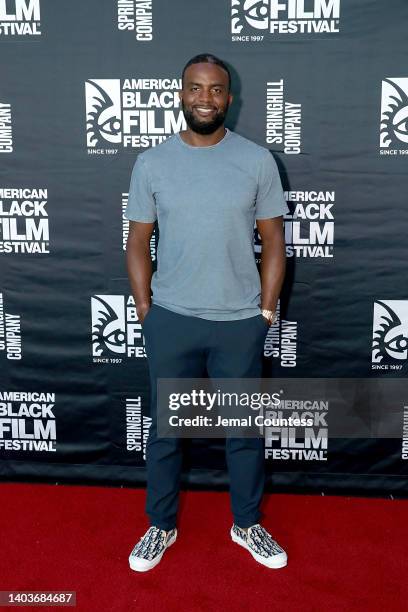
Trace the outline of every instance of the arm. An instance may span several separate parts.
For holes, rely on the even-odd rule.
[[[150,241],[154,228],[154,223],[129,221],[129,232],[126,250],[126,260],[129,279],[133,296],[135,301],[136,309],[139,320],[143,321],[150,307],[151,301],[151,290],[152,264],[150,252]]]
[[[262,243],[261,272],[261,308],[275,311],[285,274],[286,264],[285,243],[283,229],[283,223],[282,216],[278,216],[270,219],[260,219],[256,221],[258,231],[261,237]]]

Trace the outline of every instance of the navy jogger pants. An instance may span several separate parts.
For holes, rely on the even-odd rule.
[[[181,438],[157,438],[156,410],[157,406],[157,378],[206,378],[248,378],[261,378],[263,346],[269,326],[261,314],[245,319],[230,321],[215,321],[179,314],[153,303],[142,324],[149,369],[151,392],[151,411],[152,421],[146,447],[147,485],[146,511],[151,524],[168,531],[176,525],[182,459]],[[246,528],[260,521],[259,508],[264,490],[264,438],[226,438],[226,458],[230,482],[231,505],[234,521],[239,527]]]

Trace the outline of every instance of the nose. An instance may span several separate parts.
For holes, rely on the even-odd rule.
[[[212,96],[211,95],[210,91],[209,91],[202,89],[198,104],[202,104],[204,106],[213,106]]]

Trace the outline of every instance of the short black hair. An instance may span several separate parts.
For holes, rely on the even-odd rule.
[[[231,89],[231,75],[229,70],[226,64],[220,59],[214,55],[210,53],[202,53],[204,54],[199,54],[191,58],[186,64],[183,69],[182,74],[182,84],[184,81],[184,75],[187,68],[191,65],[199,63],[211,63],[219,66],[228,73],[228,91],[232,90]]]

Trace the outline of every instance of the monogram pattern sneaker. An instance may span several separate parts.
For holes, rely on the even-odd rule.
[[[129,557],[129,565],[132,570],[142,572],[150,570],[160,562],[166,549],[176,541],[177,535],[177,529],[175,528],[169,531],[162,530],[155,526],[151,526],[144,535],[134,547]]]
[[[247,532],[234,523],[230,531],[232,540],[249,551],[255,560],[269,568],[277,569],[287,566],[287,554],[277,543],[265,528],[258,524],[249,527]]]

